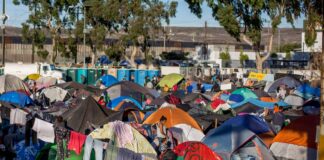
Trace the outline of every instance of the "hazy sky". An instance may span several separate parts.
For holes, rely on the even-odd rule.
[[[210,8],[209,9],[205,3],[203,6],[203,14],[201,19],[197,18],[194,14],[191,13],[186,2],[183,0],[179,0],[178,5],[176,17],[171,19],[170,26],[189,26],[200,27],[204,26],[204,22],[207,21],[209,27],[218,27],[220,26],[218,22],[211,16],[211,12],[212,12]],[[6,0],[7,4],[6,5],[6,13],[9,17],[9,20],[7,20],[6,24],[12,26],[21,26],[21,23],[25,21],[28,17],[29,13],[28,8],[25,6],[16,6],[12,4],[12,0]],[[303,19],[298,19],[296,22],[295,27],[300,28],[302,28],[302,23]],[[289,24],[284,20],[280,26],[280,27],[289,28],[292,26]],[[2,3],[1,1],[0,8],[2,14]]]

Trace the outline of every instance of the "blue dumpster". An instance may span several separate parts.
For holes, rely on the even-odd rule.
[[[135,82],[140,85],[143,86],[144,86],[145,82],[145,79],[147,75],[147,71],[145,70],[135,70]]]
[[[87,78],[88,80],[87,75],[87,69],[85,68],[78,68],[77,71],[77,82],[83,84],[87,84]]]
[[[124,80],[129,81],[130,79],[130,70],[126,69],[118,69],[117,74],[117,78],[119,81],[123,81]]]
[[[147,77],[148,75],[151,80],[152,80],[154,76],[157,76],[157,78],[160,74],[159,70],[147,70]]]

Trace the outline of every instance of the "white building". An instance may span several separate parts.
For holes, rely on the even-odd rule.
[[[322,52],[322,32],[319,28],[317,31],[317,34],[316,39],[314,45],[310,46],[307,46],[305,42],[305,32],[302,32],[302,39],[301,48],[303,52]]]

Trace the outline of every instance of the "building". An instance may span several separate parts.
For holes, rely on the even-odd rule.
[[[305,32],[303,31],[301,35],[302,42],[301,45],[302,52],[306,52],[311,53],[315,52],[319,53],[317,52],[322,52],[322,47],[323,49],[322,42],[323,37],[322,32],[320,28],[319,27],[316,31],[316,38],[315,43],[311,46],[307,46],[305,40]]]

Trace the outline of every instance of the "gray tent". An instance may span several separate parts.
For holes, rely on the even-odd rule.
[[[289,89],[290,88],[294,88],[295,86],[295,88],[301,85],[301,82],[298,80],[292,77],[288,76],[280,78],[275,81],[269,86],[265,88],[265,91],[269,93],[277,92],[276,91],[278,86],[279,87],[281,85],[287,85]]]
[[[270,150],[266,146],[260,138],[251,131],[240,126],[225,125],[227,126],[221,126],[208,132],[204,139],[201,141],[205,144],[215,152],[221,156],[224,160],[237,159],[250,159],[248,158],[259,160],[264,159],[269,160],[273,160],[275,159]]]
[[[304,99],[296,95],[288,95],[284,100],[284,102],[292,106],[303,106],[304,102]]]
[[[10,91],[22,91],[28,94],[30,93],[28,88],[21,79],[13,75],[6,74],[8,75],[4,75],[0,76],[0,93],[2,93]]]

